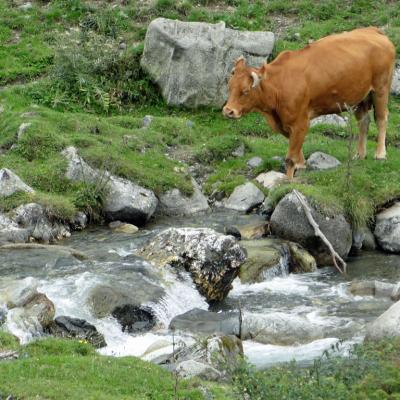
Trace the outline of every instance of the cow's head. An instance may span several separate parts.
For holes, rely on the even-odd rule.
[[[229,89],[229,95],[227,103],[223,108],[223,115],[230,118],[239,118],[243,115],[255,109],[259,101],[260,93],[260,83],[264,76],[264,66],[258,69],[247,66],[243,56],[236,60],[228,85]]]

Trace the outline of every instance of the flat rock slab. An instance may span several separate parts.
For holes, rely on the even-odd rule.
[[[307,166],[312,170],[325,170],[335,168],[339,166],[341,164],[339,160],[338,160],[334,157],[328,154],[321,152],[316,152],[312,154],[311,154],[307,161]]]
[[[248,182],[242,185],[237,186],[229,197],[224,203],[225,208],[231,209],[243,212],[247,212],[259,205],[264,201],[265,195],[257,186],[250,182]]]
[[[190,107],[197,107],[201,105],[221,107],[227,99],[227,86],[226,81],[230,74],[235,60],[242,55],[246,57],[249,65],[261,66],[272,52],[275,40],[273,32],[244,32],[226,28],[225,23],[211,24],[200,22],[185,22],[161,18],[157,18],[150,23],[146,34],[145,43],[141,64],[161,89],[163,97],[168,104],[175,105],[184,105]]]

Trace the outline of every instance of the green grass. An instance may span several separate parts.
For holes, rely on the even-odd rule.
[[[172,374],[156,366],[133,357],[116,358],[98,355],[90,345],[81,341],[53,339],[40,340],[23,347],[18,347],[11,336],[0,332],[0,349],[19,349],[20,357],[17,361],[0,362],[0,395],[13,394],[14,398],[21,399],[100,399],[152,399],[157,400],[172,399],[174,395],[174,380]],[[181,383],[178,394],[180,399],[204,399],[200,391],[192,387],[194,383]]]

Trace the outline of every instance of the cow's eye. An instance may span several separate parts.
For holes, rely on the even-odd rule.
[[[246,96],[247,94],[248,96],[249,91],[250,90],[246,89],[242,91],[242,95]]]

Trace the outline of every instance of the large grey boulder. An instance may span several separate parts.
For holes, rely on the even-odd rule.
[[[400,65],[397,65],[394,71],[391,87],[391,93],[398,96],[400,95]]]
[[[219,301],[225,298],[231,288],[233,279],[238,275],[240,266],[246,258],[246,254],[233,237],[221,234],[211,229],[203,228],[170,228],[161,232],[147,243],[137,254],[158,266],[164,267],[168,265],[174,268],[188,270],[198,290],[209,301]]]
[[[383,250],[396,253],[400,252],[400,202],[394,203],[394,205],[378,214],[376,217],[376,224],[374,233],[379,245],[381,246]]]
[[[265,197],[263,193],[257,186],[250,182],[237,186],[229,197],[224,203],[225,208],[231,209],[244,212],[247,212],[259,205],[263,202]]]
[[[366,340],[380,340],[389,337],[396,337],[400,336],[400,300],[394,304],[374,321],[367,326],[366,333]]]
[[[210,365],[205,363],[194,360],[184,360],[179,363],[176,367],[176,372],[180,378],[187,379],[194,378],[192,377],[197,377],[204,380],[211,381],[215,381],[221,379],[221,373],[216,369]]]
[[[328,154],[321,152],[313,152],[307,160],[307,166],[312,170],[323,170],[335,168],[339,166],[341,164],[339,160],[338,160],[334,157]]]
[[[0,197],[7,197],[12,195],[18,192],[25,192],[32,193],[33,189],[26,184],[14,173],[10,170],[6,168],[2,168],[0,171]]]
[[[200,22],[184,22],[161,18],[157,18],[150,23],[146,34],[144,50],[141,62],[142,67],[146,70],[161,89],[162,94],[167,103],[173,105],[184,105],[190,107],[196,107],[201,105],[221,107],[227,99],[227,81],[235,59],[242,55],[246,57],[249,65],[261,66],[271,53],[274,45],[274,34],[270,32],[242,32],[226,28],[225,23],[211,24]]]
[[[24,228],[28,232],[29,238],[46,243],[57,241],[70,236],[70,227],[64,223],[58,222],[49,217],[45,209],[40,205],[36,203],[30,203],[19,206],[13,213],[13,220],[17,223],[20,228]]]
[[[180,190],[176,188],[170,190],[164,193],[159,196],[159,204],[157,210],[158,214],[170,216],[189,215],[209,210],[210,208],[207,199],[201,191],[199,186],[194,179],[192,179],[193,191],[192,195],[188,196],[182,194]]]
[[[315,257],[316,261],[319,266],[332,265],[332,257],[327,247],[320,239],[315,236],[314,231],[309,222],[306,216],[299,200],[293,191],[282,198],[276,207],[271,217],[271,228],[273,233],[278,236],[283,238],[300,244],[304,247]],[[350,225],[342,214],[338,214],[328,217],[314,207],[311,207],[313,217],[338,254],[343,258],[347,256],[350,250],[352,243],[352,233]]]
[[[142,225],[148,221],[155,211],[158,203],[158,200],[153,192],[138,185],[128,180],[114,176],[105,171],[100,171],[91,167],[79,156],[76,148],[69,147],[61,153],[68,161],[68,166],[66,174],[67,178],[73,181],[80,181],[90,183],[95,183],[101,180],[106,182],[107,191],[104,206],[104,211],[107,219],[112,221],[117,220],[128,222],[138,225]]]

